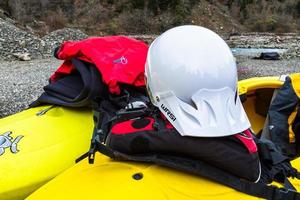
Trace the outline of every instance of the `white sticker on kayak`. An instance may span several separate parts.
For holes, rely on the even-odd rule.
[[[280,75],[279,80],[283,82],[287,79],[285,78],[289,75]]]
[[[10,148],[10,150],[12,153],[16,153],[20,151],[18,150],[17,147],[18,142],[25,136],[20,135],[18,136],[14,139],[10,136],[12,133],[13,132],[9,131],[1,135],[0,136],[0,156],[5,153],[5,148]]]

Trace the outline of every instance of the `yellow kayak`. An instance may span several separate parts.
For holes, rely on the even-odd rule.
[[[72,167],[43,186],[27,198],[27,200],[41,200],[54,199],[58,200],[73,199],[71,200],[80,199],[90,200],[99,199],[107,199],[154,200],[165,200],[169,199],[188,200],[222,200],[226,199],[235,200],[242,200],[259,199],[259,198],[247,195],[230,188],[200,177],[169,168],[164,167],[149,163],[121,162],[112,160],[98,153],[95,159],[95,164],[88,164],[88,160],[84,160]],[[279,77],[267,77],[263,78],[254,78],[245,80],[239,82],[239,86],[240,94],[244,102],[244,106],[255,132],[258,133],[263,127],[266,114],[274,89],[280,87],[283,83]],[[300,169],[300,159],[293,161],[294,167]],[[290,180],[296,187],[300,189],[300,181]]]
[[[1,176],[0,181],[0,200],[6,200],[23,199],[39,187],[66,169],[75,164],[75,160],[81,155],[87,151],[89,147],[93,124],[92,114],[90,109],[71,109],[53,106],[41,106],[43,107],[32,108],[11,116],[4,118],[0,120],[0,172]]]

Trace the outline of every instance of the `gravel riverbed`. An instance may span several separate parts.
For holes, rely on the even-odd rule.
[[[53,58],[47,59],[37,59],[30,61],[0,61],[0,118],[13,114],[27,108],[29,104],[37,98],[43,92],[43,86],[47,85],[50,76],[58,67],[61,63],[61,61]],[[300,72],[300,59],[296,58],[287,60],[270,61],[260,60],[256,60],[244,57],[237,58],[239,76],[239,80],[251,77],[260,76],[281,75],[296,72]]]
[[[26,62],[22,61],[0,61],[0,118],[20,111],[24,109],[41,94],[43,90],[43,86],[47,85],[50,76],[57,68],[60,65],[61,61],[56,59],[38,59]]]

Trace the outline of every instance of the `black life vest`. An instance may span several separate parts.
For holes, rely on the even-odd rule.
[[[143,92],[136,92],[134,89],[130,91],[124,90],[124,95],[107,99],[100,99],[93,104],[95,127],[90,150],[85,156],[89,156],[89,162],[93,164],[95,152],[98,151],[114,159],[121,160],[128,160],[142,162],[151,162],[196,174],[210,179],[233,188],[244,193],[266,199],[300,199],[300,195],[296,192],[291,184],[286,188],[278,188],[274,186],[268,186],[267,184],[275,180],[284,183],[289,183],[286,177],[299,177],[297,170],[292,167],[288,158],[280,153],[271,141],[264,139],[258,139],[248,130],[232,136],[213,138],[183,137],[166,121],[157,108],[153,107]]]
[[[215,138],[210,138],[181,136],[168,121],[158,116],[155,122],[154,116],[141,116],[141,117],[113,124],[105,142],[107,146],[114,150],[130,155],[148,155],[155,154],[176,155],[180,157],[188,157],[197,160],[201,160],[207,162],[231,173],[251,181],[257,181],[260,177],[261,169],[256,145],[249,130],[247,130],[242,133],[231,136]],[[159,123],[159,127],[155,128],[154,123]]]

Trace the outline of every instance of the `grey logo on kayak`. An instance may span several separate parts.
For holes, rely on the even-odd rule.
[[[18,136],[14,139],[10,136],[12,133],[13,132],[9,131],[1,135],[0,136],[0,156],[5,153],[5,148],[10,148],[10,150],[12,153],[16,153],[20,151],[18,150],[17,147],[18,142],[25,136],[20,135]]]
[[[128,61],[126,57],[124,56],[122,56],[122,57],[113,61],[113,63],[116,63],[114,64],[119,63],[124,64],[124,65],[128,63]]]
[[[169,117],[172,121],[175,121],[176,119],[175,115],[172,113],[171,112],[163,103],[161,106],[161,107],[163,110]]]

